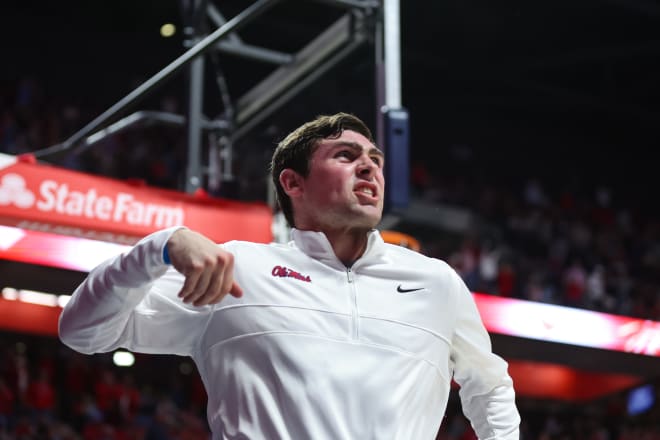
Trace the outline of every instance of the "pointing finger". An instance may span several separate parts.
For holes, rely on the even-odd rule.
[[[186,298],[184,298],[184,302],[193,303],[194,305],[207,294],[208,289],[211,282],[211,278],[213,274],[208,270],[204,270],[201,274],[194,288],[192,293]]]
[[[185,280],[183,285],[178,295],[181,298],[185,301],[186,298],[193,293],[195,287],[201,275],[201,272],[193,272],[185,276]]]

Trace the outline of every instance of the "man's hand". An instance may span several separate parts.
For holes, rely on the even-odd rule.
[[[184,302],[191,303],[196,306],[201,306],[220,302],[228,293],[238,298],[242,296],[242,289],[233,279],[234,256],[203,235],[188,229],[179,229],[171,236],[167,244],[170,260],[175,269],[185,276],[185,283],[178,295]]]

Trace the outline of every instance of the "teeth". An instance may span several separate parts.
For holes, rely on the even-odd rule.
[[[372,196],[374,195],[374,193],[372,189],[365,187],[364,186],[361,190],[361,192],[365,193]]]

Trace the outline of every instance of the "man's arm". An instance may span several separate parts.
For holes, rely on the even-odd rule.
[[[106,352],[122,346],[135,351],[189,355],[203,327],[211,307],[202,307],[218,302],[228,293],[240,297],[241,290],[233,281],[233,256],[205,237],[190,230],[171,228],[147,236],[129,251],[103,263],[91,271],[86,279],[76,290],[60,316],[59,327],[60,338],[67,346],[84,353]],[[163,260],[166,244],[173,268]]]
[[[451,356],[454,367],[454,379],[460,386],[459,394],[461,399],[463,411],[470,421],[475,432],[480,440],[518,440],[520,419],[515,403],[515,395],[512,381],[507,371],[508,364],[500,357],[492,353],[490,338],[483,324],[472,295],[456,272],[452,274],[454,287],[457,291],[455,310],[457,316]]]

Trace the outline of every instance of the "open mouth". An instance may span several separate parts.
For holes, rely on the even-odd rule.
[[[359,197],[363,199],[373,203],[378,201],[378,193],[377,189],[374,185],[368,184],[362,184],[355,187],[354,190],[355,194]]]
[[[371,188],[367,187],[363,187],[359,189],[358,188],[357,192],[365,194],[371,197],[375,197],[375,191]]]

